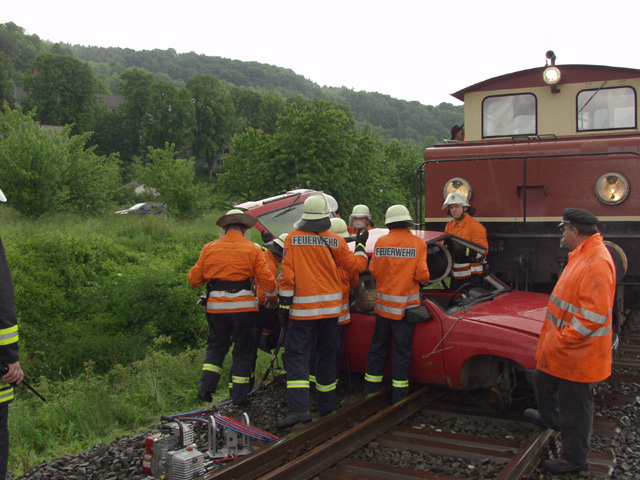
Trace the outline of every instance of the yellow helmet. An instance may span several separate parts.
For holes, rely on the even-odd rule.
[[[327,201],[324,195],[310,195],[304,202],[303,207],[303,211],[301,218],[305,220],[316,220],[330,217],[329,216],[329,210]]]
[[[408,210],[404,205],[393,205],[387,209],[385,220],[385,225],[394,224],[394,223],[405,222],[409,224],[413,224],[412,219]]]
[[[464,206],[469,207],[469,203],[466,195],[460,192],[450,192],[447,196],[443,204],[442,209],[446,209],[452,205],[460,205]]]
[[[330,231],[344,238],[348,238],[350,235],[347,229],[346,222],[340,218],[335,217],[330,219],[331,225]]]
[[[365,205],[360,204],[354,206],[351,214],[349,220],[349,226],[353,228],[359,227],[363,226],[360,224],[356,225],[355,223],[358,219],[367,218],[367,225],[373,226],[373,222],[371,221],[371,217],[369,208]]]
[[[274,243],[278,245],[282,248],[284,248],[284,243],[288,235],[288,233],[283,233],[277,238],[273,240],[273,244]]]

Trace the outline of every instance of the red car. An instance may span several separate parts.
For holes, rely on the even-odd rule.
[[[417,230],[413,233],[423,239],[428,246],[427,257],[431,280],[422,290],[422,303],[427,309],[427,318],[415,325],[410,380],[414,382],[445,385],[451,388],[468,390],[480,388],[489,388],[502,404],[509,404],[513,390],[518,382],[528,382],[535,365],[535,354],[539,335],[546,313],[549,295],[514,290],[492,275],[485,276],[485,289],[468,284],[455,291],[448,289],[443,281],[450,274],[452,263],[449,247],[454,242],[477,251],[484,250],[479,245],[443,232]],[[375,297],[375,282],[366,271],[361,277],[360,285],[351,291],[351,323],[346,331],[340,365],[342,369],[359,373],[365,373],[368,351],[375,324],[373,309]],[[293,230],[292,224],[300,218],[303,202],[309,195],[319,193],[309,190],[298,190],[256,202],[247,202],[237,206],[258,219],[257,227],[277,235]],[[370,229],[366,252],[371,256],[377,239],[388,232],[388,229]],[[385,374],[391,376],[390,360]]]

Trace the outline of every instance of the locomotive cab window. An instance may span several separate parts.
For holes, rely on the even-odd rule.
[[[496,96],[486,97],[483,101],[482,107],[483,133],[483,138],[492,137],[537,134],[537,101],[535,95],[528,93],[523,94]]]
[[[636,128],[636,91],[630,87],[617,87],[615,88],[607,88],[584,90],[579,92],[577,98],[577,131],[604,130],[630,128]]]

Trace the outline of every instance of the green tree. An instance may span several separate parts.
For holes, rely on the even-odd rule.
[[[119,93],[124,97],[124,102],[120,105],[118,112],[123,118],[123,147],[121,153],[124,161],[129,162],[135,157],[144,153],[142,139],[144,134],[145,118],[150,111],[152,98],[152,87],[154,83],[154,78],[152,74],[139,68],[132,68],[120,73]]]
[[[36,56],[45,50],[45,45],[37,35],[26,35],[24,28],[17,26],[14,22],[9,22],[4,24],[0,24],[0,50],[7,54],[13,61],[15,70],[19,72],[31,72],[33,68],[33,62]]]
[[[55,212],[71,212],[91,215],[104,213],[112,208],[114,196],[121,182],[117,156],[104,157],[94,154],[92,149],[84,149],[89,134],[70,136],[70,126],[59,131],[42,129],[33,117],[33,113],[24,114],[19,110],[10,110],[6,103],[0,118],[0,169],[3,173],[3,188],[14,207],[25,215],[38,216]]]
[[[11,79],[10,75],[12,70],[12,59],[5,53],[0,50],[0,105],[4,104],[5,101],[12,105],[14,103],[11,85]]]
[[[199,74],[189,79],[186,84],[186,88],[190,91],[195,110],[195,129],[193,133],[193,155],[197,158],[203,156],[206,160],[209,170],[209,177],[211,178],[218,159],[229,144],[234,124],[234,105],[228,90],[218,79],[208,74]]]
[[[163,148],[166,143],[174,144],[178,150],[182,149],[187,141],[185,132],[192,127],[193,113],[193,105],[190,101],[188,91],[182,89],[180,90],[172,84],[164,82],[157,82],[151,86],[151,95],[148,114],[143,125],[143,140],[146,145],[156,148]]]
[[[421,156],[415,148],[403,144],[396,140],[394,140],[384,147],[384,151],[385,165],[389,166],[393,165],[394,173],[392,177],[391,188],[397,192],[399,196],[397,203],[402,203],[412,211],[415,197],[415,191],[416,171],[422,160]]]
[[[96,81],[90,68],[87,64],[70,56],[48,53],[44,53],[37,56],[34,62],[34,75],[30,77],[26,85],[26,90],[28,94],[28,105],[36,108],[37,117],[40,123],[59,126],[74,124],[72,131],[76,133],[86,130],[91,108],[95,105]]]
[[[276,124],[278,117],[284,113],[285,100],[276,93],[271,91],[263,95],[251,89],[235,87],[230,92],[234,103],[236,119],[238,123],[236,127],[237,131],[241,132],[250,127],[256,129],[260,129],[267,133],[271,134],[275,133],[277,127]]]
[[[166,203],[171,214],[179,218],[193,217],[201,214],[211,203],[206,188],[194,182],[194,174],[195,162],[193,158],[187,159],[175,158],[179,155],[174,146],[167,143],[162,150],[149,147],[147,157],[136,163],[136,176],[137,180],[155,189],[158,194],[157,200]]]
[[[303,187],[324,190],[335,196],[339,202],[346,200],[356,178],[354,174],[361,174],[362,169],[353,162],[358,138],[348,111],[346,107],[319,100],[303,105],[292,103],[285,107],[285,113],[278,122],[278,131],[272,135],[267,135],[263,131],[251,129],[235,138],[232,152],[225,160],[225,173],[219,175],[218,187],[232,196],[240,192],[247,198],[259,198],[278,192]]]

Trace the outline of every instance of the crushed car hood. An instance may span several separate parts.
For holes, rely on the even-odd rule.
[[[535,335],[539,335],[546,315],[549,296],[545,294],[517,291],[510,291],[498,295],[491,300],[484,301],[458,313],[466,319],[486,324],[499,325],[505,328],[523,331]]]

